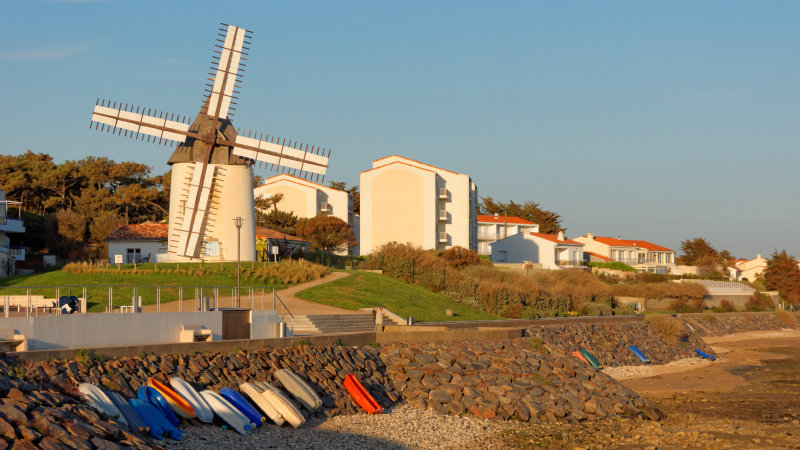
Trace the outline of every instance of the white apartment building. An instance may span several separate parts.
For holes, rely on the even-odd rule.
[[[673,250],[642,240],[628,240],[619,238],[595,236],[591,232],[586,235],[575,238],[575,240],[585,245],[585,251],[594,253],[629,265],[641,272],[650,272],[664,274],[670,273],[675,266],[675,259]]]
[[[583,244],[570,239],[565,238],[564,233],[550,234],[523,231],[514,235],[490,243],[492,263],[505,264],[513,264],[532,263],[542,268],[552,270],[564,268],[576,268],[584,266]]]
[[[483,255],[491,255],[491,250],[490,243],[515,235],[521,232],[539,232],[539,225],[518,217],[512,217],[497,214],[493,215],[477,215],[478,229],[478,254]]]
[[[16,261],[25,261],[25,249],[21,247],[11,247],[7,233],[25,233],[25,227],[24,222],[21,217],[21,202],[6,200],[6,194],[4,190],[0,189],[0,276],[9,276],[14,274],[15,270],[14,266]],[[17,207],[17,217],[8,217],[8,206]]]
[[[360,174],[360,254],[369,254],[377,247],[393,241],[418,245],[426,249],[444,250],[458,245],[476,251],[478,246],[477,206],[478,202],[477,186],[468,175],[454,172],[395,155],[373,161],[372,168]]]

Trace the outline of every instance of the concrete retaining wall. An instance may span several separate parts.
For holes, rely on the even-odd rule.
[[[27,337],[29,350],[40,350],[94,347],[101,343],[105,346],[130,346],[154,344],[175,343],[179,342],[179,333],[181,324],[202,325],[213,331],[213,340],[220,340],[222,329],[222,314],[219,310],[212,312],[175,312],[128,314],[75,314],[71,315],[9,318],[3,319],[2,327],[16,329]]]

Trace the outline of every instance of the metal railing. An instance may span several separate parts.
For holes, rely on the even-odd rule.
[[[10,308],[16,305],[18,313],[25,308],[25,316],[38,315],[40,311],[55,315],[62,315],[63,305],[58,304],[62,295],[73,296],[72,291],[79,291],[80,313],[86,314],[91,299],[96,304],[106,304],[105,313],[144,312],[141,307],[154,305],[155,312],[161,312],[164,304],[177,305],[177,312],[217,310],[221,307],[221,291],[227,307],[255,310],[266,310],[269,306],[265,301],[268,295],[272,295],[272,310],[276,312],[276,306],[279,302],[283,311],[294,317],[278,295],[274,287],[266,286],[231,287],[227,286],[119,285],[87,285],[39,286],[0,286],[0,297],[5,317],[9,317]],[[231,295],[227,299],[223,296],[229,288]]]
[[[288,308],[284,303],[277,293],[273,289],[273,301],[272,310],[277,313],[275,299],[281,304],[282,309],[280,315],[285,323],[285,315],[284,311],[289,314],[290,318],[290,328],[293,336],[294,332],[294,325],[293,327],[294,316]]]

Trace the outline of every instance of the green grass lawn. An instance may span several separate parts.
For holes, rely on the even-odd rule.
[[[138,273],[110,273],[73,273],[60,270],[18,276],[0,279],[0,287],[14,287],[18,289],[0,288],[0,295],[25,295],[25,287],[34,287],[31,295],[43,295],[47,298],[56,298],[55,286],[61,286],[60,295],[68,295],[71,289],[72,295],[82,296],[82,285],[114,285],[114,306],[130,305],[134,289],[116,286],[210,286],[230,287],[236,286],[236,263],[208,263],[203,266],[212,272],[201,276],[185,274],[163,273],[164,269],[176,269],[176,263],[158,263],[159,272],[155,271],[155,263],[137,264]],[[87,308],[91,312],[104,312],[108,301],[108,287],[103,287],[88,288]],[[156,289],[149,287],[137,288],[137,295],[142,297],[143,305],[156,304]],[[161,289],[161,301],[166,302],[178,300],[178,289],[166,287]],[[242,278],[240,286],[265,286],[263,282]],[[194,290],[184,289],[184,299],[193,298]],[[281,289],[286,287],[286,283],[269,283],[270,287]],[[179,265],[181,269],[194,268],[199,267],[197,263]],[[232,291],[220,289],[219,296],[230,296]],[[250,263],[246,262],[242,264],[242,270],[250,267]],[[122,269],[133,269],[133,265],[121,265]]]
[[[378,306],[383,307],[402,317],[412,316],[416,321],[423,322],[459,320],[476,320],[499,319],[496,316],[461,304],[421,287],[396,280],[386,276],[367,272],[353,272],[351,276],[298,292],[295,297],[346,309],[355,310],[362,308]],[[455,311],[456,317],[449,317],[444,314],[445,308]]]

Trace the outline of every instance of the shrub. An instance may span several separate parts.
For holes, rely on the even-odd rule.
[[[592,302],[588,302],[582,304],[577,311],[579,315],[586,316],[607,316],[612,315],[612,309],[609,305]]]
[[[779,321],[786,326],[792,328],[797,327],[800,322],[797,317],[788,311],[783,310],[781,311],[777,311],[775,314]]]
[[[759,292],[755,292],[747,301],[745,305],[746,310],[749,311],[759,312],[760,311],[769,311],[774,310],[774,304],[772,300],[767,296]]]
[[[476,252],[459,246],[458,246],[445,250],[440,256],[447,262],[448,266],[457,268],[479,264],[480,260]]]
[[[613,270],[617,270],[631,272],[636,272],[637,270],[633,267],[629,265],[622,262],[616,261],[612,261],[608,262],[589,262],[587,267],[597,268],[601,268]]]
[[[720,300],[720,304],[719,309],[723,312],[733,312],[734,310],[734,304],[730,301],[726,299]]]

